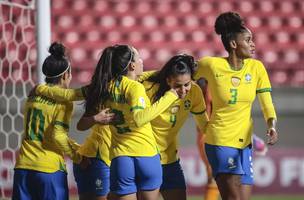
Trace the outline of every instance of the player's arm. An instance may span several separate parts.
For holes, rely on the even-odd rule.
[[[77,129],[81,131],[83,131],[87,130],[96,124],[105,125],[109,124],[114,120],[115,114],[110,112],[111,110],[108,108],[101,110],[100,112],[94,115],[83,114],[81,118],[78,122],[77,125]]]
[[[145,90],[145,89],[142,84],[137,84],[137,86],[133,88],[135,90],[129,94],[129,98],[131,105],[131,110],[133,113],[133,117],[136,124],[139,127],[149,122],[154,119],[161,113],[165,111],[172,103],[178,99],[178,97],[175,91],[171,90],[167,91],[158,101],[154,103],[150,106],[150,101],[147,96]]]
[[[192,97],[194,99],[190,100],[193,102],[193,106],[192,106],[190,111],[193,115],[197,126],[202,132],[205,132],[205,130],[207,123],[209,120],[208,114],[207,114],[206,110],[206,106],[203,93],[201,89],[201,87],[194,83],[193,82],[192,88],[191,88],[196,95]]]
[[[86,86],[76,89],[67,89],[56,86],[52,86],[45,84],[41,84],[37,86],[35,90],[35,93],[39,95],[42,95],[60,102],[71,101],[76,101],[83,100],[85,95]]]
[[[74,140],[68,137],[69,125],[72,113],[73,106],[74,105],[70,104],[66,106],[62,105],[60,105],[57,110],[56,108],[56,113],[53,124],[54,126],[53,135],[52,135],[55,142],[57,146],[63,153],[63,154],[67,155],[76,163],[80,163],[81,159],[82,159],[81,155],[77,153],[79,146]]]
[[[137,81],[141,83],[148,79],[148,78],[157,72],[158,71],[153,70],[151,71],[147,71],[143,72],[143,74],[138,77]]]
[[[265,68],[262,63],[258,63],[259,69],[258,67],[259,72],[258,73],[259,75],[257,84],[257,88],[256,92],[258,97],[262,112],[263,112],[264,118],[267,124],[268,129],[267,130],[267,135],[269,136],[268,140],[268,144],[272,145],[276,143],[278,139],[278,134],[276,130],[276,123],[277,119],[276,114],[272,100],[271,93],[271,87],[268,75]]]

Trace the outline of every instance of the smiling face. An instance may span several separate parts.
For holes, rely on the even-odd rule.
[[[235,50],[237,57],[242,59],[251,58],[253,55],[255,51],[255,45],[252,39],[253,39],[251,31],[248,28],[247,31],[245,31],[241,33],[237,34],[237,36],[235,40],[236,46]]]
[[[189,91],[190,91],[191,87],[191,75],[187,73],[185,74],[178,75],[173,77],[173,76],[167,78],[167,82],[170,87],[171,88],[175,89],[180,99],[181,99],[185,98]]]

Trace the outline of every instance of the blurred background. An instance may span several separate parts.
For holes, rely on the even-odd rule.
[[[128,44],[137,48],[144,61],[144,70],[159,69],[172,56],[179,53],[188,53],[198,59],[204,56],[223,56],[227,55],[221,43],[220,38],[214,31],[214,24],[216,16],[225,11],[236,11],[243,17],[247,26],[252,30],[256,47],[256,53],[255,57],[263,62],[269,74],[273,88],[273,100],[276,108],[278,119],[279,143],[271,147],[266,157],[256,157],[255,166],[256,185],[254,190],[254,194],[304,195],[304,56],[304,0],[298,0],[191,0],[51,0],[51,41],[61,41],[68,49],[68,54],[71,61],[73,78],[72,87],[77,87],[89,83],[97,61],[103,48],[119,43]],[[19,148],[22,136],[23,124],[22,108],[28,92],[38,82],[37,51],[37,9],[35,0],[0,0],[0,152],[0,177],[1,197],[9,197],[11,191],[15,153]],[[206,181],[206,175],[203,164],[199,161],[195,143],[196,133],[194,123],[191,115],[180,133],[181,156],[187,180],[189,195],[202,195]],[[265,139],[266,126],[257,101],[252,110],[255,127],[253,132]],[[85,138],[87,133],[76,131],[76,124],[83,111],[81,102],[75,104],[75,109],[70,132],[71,136],[81,143]],[[70,172],[69,178],[71,182],[71,192],[75,194],[75,185]]]

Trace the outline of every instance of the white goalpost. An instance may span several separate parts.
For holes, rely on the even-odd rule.
[[[16,154],[21,144],[23,129],[23,105],[30,89],[36,84],[43,81],[44,77],[40,74],[43,60],[45,59],[51,38],[50,21],[50,0],[18,0],[14,1],[0,0],[0,199],[10,198],[12,192],[13,178],[14,171],[13,171],[16,158]]]

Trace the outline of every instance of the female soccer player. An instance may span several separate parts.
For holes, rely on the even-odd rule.
[[[63,155],[68,155],[78,164],[81,160],[81,156],[75,152],[79,146],[75,142],[68,137],[69,124],[73,108],[73,103],[60,103],[44,96],[35,95],[28,98],[25,105],[24,132],[24,138],[20,149],[20,153],[16,161],[14,178],[13,193],[13,199],[19,200],[26,199],[68,199],[68,189],[66,168]],[[71,80],[71,67],[68,60],[65,56],[65,47],[61,44],[55,42],[50,46],[49,51],[51,55],[46,58],[41,69],[46,77],[46,83],[55,87],[68,88]]]
[[[102,106],[111,107],[111,112],[115,113],[116,122],[110,126],[112,136],[111,157],[112,158],[110,169],[110,188],[116,199],[138,199],[154,199],[158,199],[158,193],[162,178],[162,171],[156,142],[153,133],[150,122],[169,107],[178,98],[175,89],[168,90],[162,98],[151,106],[143,86],[135,80],[138,76],[142,74],[142,62],[136,49],[125,45],[117,45],[105,48],[100,58],[88,89],[88,94],[85,105],[86,113],[94,113],[98,107]]]
[[[163,174],[163,182],[160,189],[162,195],[165,200],[186,200],[186,187],[184,175],[180,165],[179,158],[177,153],[178,149],[178,133],[188,117],[190,112],[192,113],[197,124],[200,128],[203,131],[208,120],[205,110],[206,109],[205,104],[201,90],[198,85],[192,81],[192,75],[196,64],[192,56],[183,54],[172,57],[164,66],[161,70],[153,73],[149,73],[141,78],[141,81],[145,87],[147,94],[152,102],[156,102],[166,94],[166,92],[173,88],[178,92],[179,99],[176,101],[162,113],[151,122],[152,128],[160,151]]]
[[[96,114],[89,116],[83,115],[77,125],[78,130],[86,130],[92,127],[90,135],[86,139],[84,143],[79,147],[78,152],[82,157],[83,159],[81,163],[73,163],[73,169],[75,180],[77,184],[79,199],[82,200],[106,200],[110,189],[110,164],[109,149],[111,145],[111,133],[108,124],[113,120],[114,114],[109,113],[109,109],[103,109]],[[78,89],[74,89],[54,88],[47,85],[38,85],[35,89],[35,93],[49,97],[58,101],[72,101],[83,100],[86,95],[86,87]]]
[[[221,195],[223,200],[230,199],[241,199],[246,200],[250,198],[251,186],[253,183],[251,146],[252,130],[251,107],[257,93],[264,116],[268,126],[267,133],[269,137],[268,143],[272,145],[277,142],[278,136],[275,128],[276,120],[276,116],[270,93],[271,88],[268,76],[264,66],[260,61],[251,58],[255,48],[252,38],[252,33],[246,26],[245,28],[243,21],[237,13],[227,12],[218,16],[215,23],[215,29],[216,33],[220,34],[224,46],[228,53],[228,57],[205,57],[200,60],[198,70],[195,76],[196,79],[202,77],[206,79],[212,96],[212,113],[206,131],[205,147],[207,156],[212,168],[213,173]]]
[[[198,127],[197,128],[197,146],[199,153],[200,156],[206,167],[207,175],[207,184],[205,188],[204,196],[204,200],[218,200],[220,194],[219,193],[218,188],[214,179],[212,175],[212,170],[207,158],[205,150],[205,139],[206,135],[202,133]],[[206,111],[209,117],[211,115],[212,109],[212,105],[211,96],[207,86],[207,82],[203,79],[201,79],[197,81],[198,84],[201,88],[203,92],[205,101],[206,103]],[[254,154],[257,155],[261,156],[265,155],[268,149],[264,141],[260,138],[257,135],[253,134],[252,143]]]

